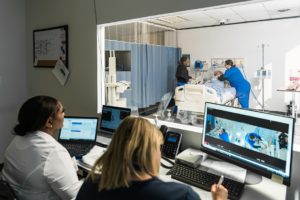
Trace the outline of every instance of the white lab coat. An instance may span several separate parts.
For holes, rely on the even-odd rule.
[[[2,173],[3,178],[8,181],[15,191],[20,200],[34,200],[75,199],[76,196],[81,186],[82,181],[79,181],[76,172],[76,165],[65,148],[60,144],[50,135],[44,132],[38,131],[22,136],[16,136],[5,151],[4,162],[4,167]]]

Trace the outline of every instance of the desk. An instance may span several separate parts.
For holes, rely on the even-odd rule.
[[[277,91],[286,92],[291,92],[292,94],[292,102],[291,100],[292,104],[292,117],[296,119],[297,118],[296,113],[297,108],[295,102],[295,94],[296,92],[300,92],[300,90],[291,90],[279,88],[278,90],[277,88]]]
[[[299,196],[299,189],[297,189],[300,184],[300,174],[298,171],[298,164],[300,160],[300,152],[293,152],[293,160],[296,162],[293,162],[293,177],[291,187],[288,188],[284,185],[274,182],[268,178],[262,177],[262,181],[258,184],[252,185],[245,185],[244,191],[241,197],[241,200],[251,200],[255,199],[264,200],[280,200],[289,199],[295,199],[293,198],[287,198],[293,196],[298,192]],[[192,187],[200,196],[202,200],[210,200],[212,199],[210,191],[206,191],[196,187],[192,186]],[[180,182],[176,180],[172,179],[170,175],[166,175],[169,170],[165,168],[161,167],[159,177],[163,180],[167,182],[171,181]],[[81,170],[89,171],[89,167],[85,165],[78,160],[78,165]]]

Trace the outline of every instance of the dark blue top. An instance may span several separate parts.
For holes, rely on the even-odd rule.
[[[89,179],[85,181],[78,193],[76,200],[87,200],[85,199],[92,200],[96,199],[99,200],[115,200],[119,199],[130,200],[200,200],[199,195],[193,191],[191,187],[183,184],[172,182],[164,182],[157,178],[153,178],[145,181],[133,181],[129,188],[121,188],[110,190],[106,190],[98,191],[98,182],[94,183]]]

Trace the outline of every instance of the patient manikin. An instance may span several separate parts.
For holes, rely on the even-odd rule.
[[[215,91],[216,89],[217,94],[220,98],[220,102],[223,103],[224,103],[229,100],[230,100],[236,95],[236,91],[235,88],[231,87],[228,81],[220,81],[215,77],[209,81],[207,81],[204,85],[208,87],[213,88]]]

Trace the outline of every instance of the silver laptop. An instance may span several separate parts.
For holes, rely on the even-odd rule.
[[[130,108],[126,108],[113,106],[103,105],[102,110],[100,125],[99,137],[98,137],[97,141],[103,144],[109,144],[112,137],[118,127],[124,118],[131,115],[131,110]]]
[[[69,116],[65,116],[64,120],[64,124],[62,128],[60,129],[59,134],[58,141],[67,149],[71,156],[80,157],[81,157],[87,153],[88,153],[91,148],[95,145],[96,141],[98,122],[98,118],[96,117],[87,117]]]

